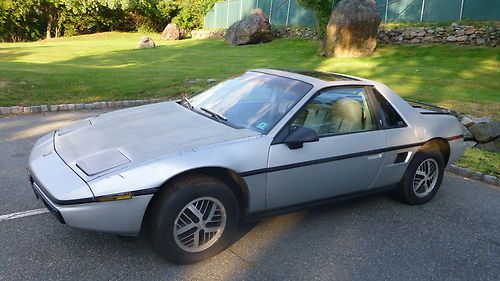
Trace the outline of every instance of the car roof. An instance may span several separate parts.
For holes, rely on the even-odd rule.
[[[362,78],[343,74],[328,72],[315,71],[305,70],[296,70],[274,69],[252,69],[248,71],[257,72],[280,76],[302,81],[311,84],[316,87],[323,87],[345,85],[372,85],[375,83],[367,79]]]

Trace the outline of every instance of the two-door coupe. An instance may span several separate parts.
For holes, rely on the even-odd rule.
[[[29,158],[30,180],[35,193],[61,222],[78,228],[124,235],[137,235],[145,229],[150,233],[156,248],[169,260],[178,263],[190,263],[215,255],[229,246],[240,220],[279,213],[333,200],[394,189],[402,200],[410,204],[426,203],[436,194],[443,178],[445,166],[457,160],[465,150],[461,126],[454,117],[442,108],[427,109],[411,105],[383,84],[361,78],[331,73],[255,69],[227,80],[191,98],[124,109],[92,117],[46,135],[36,142]]]

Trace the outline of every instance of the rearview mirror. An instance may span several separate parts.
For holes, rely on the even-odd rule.
[[[319,140],[319,138],[317,134],[313,129],[306,127],[298,127],[295,129],[285,138],[284,143],[291,149],[295,149],[302,148],[304,143],[311,142],[315,142]]]

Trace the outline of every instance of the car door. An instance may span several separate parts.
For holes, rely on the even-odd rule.
[[[276,141],[271,145],[268,162],[267,187],[267,208],[272,209],[309,202],[361,191],[368,189],[377,177],[384,159],[384,150],[387,146],[387,139],[383,130],[379,130],[371,109],[371,104],[366,91],[363,86],[329,88],[321,91],[305,105],[298,112],[277,136]],[[293,149],[283,142],[283,136],[301,126],[312,129],[318,134],[319,140],[315,142],[304,143],[301,148]]]

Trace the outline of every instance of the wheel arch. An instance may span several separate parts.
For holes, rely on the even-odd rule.
[[[419,148],[417,152],[420,151],[427,149],[434,149],[439,151],[442,155],[446,166],[448,163],[450,155],[450,146],[447,140],[443,138],[433,138],[425,143],[424,145]]]
[[[144,215],[141,229],[145,227],[145,223],[148,217],[150,217],[151,210],[154,203],[158,198],[161,190],[169,188],[169,184],[183,177],[196,174],[204,174],[215,178],[221,181],[229,187],[234,194],[239,204],[240,214],[246,214],[249,204],[249,193],[247,184],[241,176],[236,172],[230,169],[223,167],[199,167],[183,171],[169,178],[162,183],[151,199],[147,207]]]

